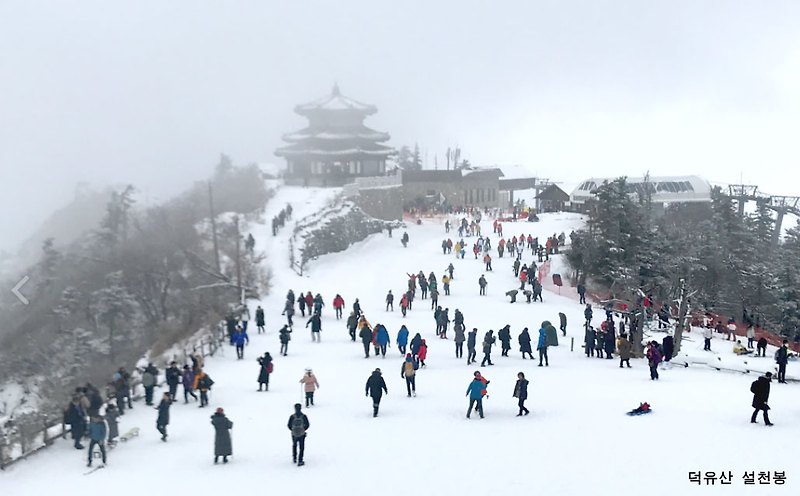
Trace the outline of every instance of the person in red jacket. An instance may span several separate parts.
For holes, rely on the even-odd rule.
[[[498,223],[498,227],[497,232],[499,237],[502,237],[503,233],[503,228],[502,223]]]
[[[374,348],[375,352],[375,356],[378,357],[380,353],[380,346],[377,341],[377,334],[379,329],[379,325],[376,324],[372,329],[372,338],[371,342]]]
[[[422,367],[426,367],[425,360],[427,356],[427,349],[426,340],[422,338],[417,357],[419,360]]]
[[[341,318],[342,314],[342,310],[345,304],[345,303],[342,297],[338,294],[334,298],[333,302],[333,306],[335,310],[337,320]]]
[[[407,293],[404,293],[400,301],[400,306],[403,317],[406,317],[407,309],[408,311],[409,303]]]
[[[306,300],[306,305],[309,311],[309,313],[311,313],[314,305],[314,299],[311,292],[310,291],[304,296],[305,302]]]

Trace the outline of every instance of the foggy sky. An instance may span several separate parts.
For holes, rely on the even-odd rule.
[[[447,146],[461,145],[462,155],[476,165],[521,163],[544,178],[575,182],[587,176],[700,174],[713,181],[757,183],[768,192],[797,195],[800,87],[800,1],[679,0],[415,1],[346,0],[342,1],[60,1],[0,0],[0,250],[27,236],[52,209],[68,201],[78,180],[98,185],[134,183],[148,199],[163,199],[209,174],[221,151],[231,155],[236,163],[280,161],[273,155],[283,133],[301,128],[305,121],[292,112],[294,105],[321,97],[337,82],[345,95],[377,105],[379,112],[366,121],[370,127],[391,133],[393,147],[419,142],[432,168],[435,153],[441,166]]]

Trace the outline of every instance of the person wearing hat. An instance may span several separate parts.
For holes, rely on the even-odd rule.
[[[314,405],[314,394],[315,390],[319,388],[319,385],[317,379],[313,373],[311,368],[306,368],[304,375],[299,382],[303,384],[305,395],[305,404],[306,408]],[[302,453],[302,447],[301,450]]]
[[[763,411],[763,414],[765,425],[770,426],[774,425],[769,421],[768,410],[771,408],[768,406],[768,402],[770,391],[770,384],[772,376],[772,372],[766,372],[766,375],[760,377],[751,384],[750,390],[753,395],[752,405],[754,409],[754,411],[751,417],[751,423],[757,423],[757,415],[759,411]]]
[[[223,463],[228,463],[227,457],[232,455],[232,446],[230,430],[234,424],[225,416],[223,408],[219,407],[211,417],[211,423],[215,430],[214,457],[214,464],[218,463],[218,457],[223,456]]]
[[[292,448],[293,462],[300,466],[304,466],[304,449],[306,433],[310,426],[307,416],[301,412],[302,405],[299,402],[294,405],[295,412],[289,418],[287,426],[290,431],[292,436]]]
[[[382,396],[384,392],[388,395],[388,390],[385,382],[381,374],[380,368],[376,368],[366,382],[365,391],[365,396],[371,396],[373,400],[373,418],[378,416],[379,407]]]
[[[259,387],[258,391],[262,391],[262,386],[269,392],[269,377],[273,370],[273,360],[269,352],[265,352],[264,356],[257,359],[260,366],[260,370],[258,378]]]
[[[401,365],[401,378],[405,378],[407,389],[407,397],[416,396],[415,387],[415,379],[416,371],[419,367],[419,361],[415,360],[411,353],[407,353],[405,359]]]

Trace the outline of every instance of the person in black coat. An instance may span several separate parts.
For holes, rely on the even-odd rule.
[[[523,405],[527,398],[527,389],[529,381],[525,379],[525,376],[523,372],[519,372],[517,375],[518,379],[515,386],[513,397],[518,398],[518,402],[519,412],[517,416],[527,415],[531,412]]]
[[[301,316],[305,318],[306,301],[301,291],[300,296],[297,300],[298,306],[301,312]],[[310,313],[310,308],[309,311]]]
[[[585,304],[586,302],[585,296],[586,290],[585,285],[583,284],[578,284],[577,287],[577,291],[579,295],[579,304]]]
[[[291,339],[290,335],[292,331],[288,326],[289,325],[284,325],[279,332],[279,340],[281,345],[280,350],[280,354],[283,356],[287,356],[288,350],[288,344]],[[302,297],[301,299],[298,301],[302,301]]]
[[[258,362],[260,366],[260,369],[258,379],[259,387],[258,391],[262,391],[262,385],[268,392],[269,388],[269,377],[272,372],[273,368],[273,360],[269,352],[265,352],[264,356],[258,358]]]
[[[559,312],[560,325],[560,329],[562,332],[563,336],[566,336],[567,322],[567,318],[565,314],[563,312]]]
[[[469,365],[476,361],[476,338],[478,329],[474,327],[472,331],[468,333],[467,338],[467,345],[468,353],[467,364]]]
[[[369,358],[370,348],[371,343],[372,339],[372,331],[366,323],[362,327],[361,332],[360,330],[359,337],[361,338],[362,342],[364,348],[365,358]]]
[[[610,325],[604,337],[604,350],[606,355],[606,359],[613,359],[613,355],[615,348],[615,335],[612,327]]]
[[[496,342],[496,339],[493,335],[493,330],[489,330],[484,337],[483,346],[484,357],[482,361],[481,366],[490,365],[494,365],[491,361],[491,352],[493,344]]]
[[[300,466],[304,466],[304,449],[306,433],[310,426],[307,416],[301,412],[302,406],[299,402],[294,405],[295,412],[289,418],[287,426],[291,432],[292,438],[292,448],[293,462]]]
[[[529,355],[530,359],[534,359],[532,354],[531,341],[528,328],[526,326],[522,332],[519,336],[518,340],[520,345],[520,350],[522,353],[522,358],[525,359],[526,352]]]
[[[314,313],[311,318],[307,322],[306,327],[307,329],[310,323],[311,329],[312,341],[320,342],[321,338],[320,334],[321,328],[321,315],[318,313]]]
[[[211,417],[211,423],[215,430],[214,459],[214,464],[218,463],[219,456],[223,456],[223,463],[228,463],[227,457],[232,455],[232,444],[230,430],[234,424],[225,416],[223,408],[217,408],[215,413]]]
[[[768,372],[763,376],[759,377],[756,381],[753,382],[750,390],[754,394],[752,404],[754,411],[751,417],[751,423],[757,423],[757,415],[759,411],[763,411],[763,414],[765,425],[769,426],[774,425],[769,421],[768,410],[771,408],[768,406],[768,402],[770,391],[770,384],[772,376],[772,372]]]
[[[590,304],[587,304],[585,310],[584,309],[584,314],[586,321],[586,326],[590,326],[593,315],[593,311]]]
[[[156,424],[158,432],[162,434],[161,440],[166,443],[167,439],[167,432],[166,428],[169,423],[169,411],[172,401],[169,393],[164,393],[162,400],[156,408],[158,411],[158,415]]]
[[[168,367],[165,372],[166,381],[169,388],[170,397],[174,399],[177,393],[177,389],[182,379],[182,373],[180,369],[178,369],[176,362],[172,361]]]
[[[376,368],[366,382],[365,391],[365,395],[371,397],[373,401],[373,417],[377,417],[382,396],[384,392],[388,395],[388,390],[385,382],[382,376],[380,368]]]
[[[255,313],[255,317],[258,334],[265,333],[265,320],[264,311],[262,307],[258,306]],[[290,299],[287,294],[287,299],[285,311],[290,310],[293,314],[294,296],[292,292]],[[290,322],[292,317],[289,317]]]
[[[64,417],[65,423],[70,424],[72,438],[74,441],[74,449],[85,449],[81,442],[82,439],[86,430],[86,414],[81,403],[79,396],[76,395],[66,410]]]
[[[359,300],[357,297],[354,302],[352,307],[355,314],[357,318],[361,317],[363,312],[362,312]]]
[[[350,336],[352,341],[355,342],[356,340],[356,331],[358,323],[358,318],[355,313],[356,312],[351,312],[347,320],[346,324]]]
[[[668,334],[663,338],[662,343],[663,355],[664,361],[669,362],[673,356],[674,350],[674,340],[672,336]]]
[[[510,326],[506,324],[498,333],[498,338],[501,342],[501,356],[507,357],[508,353],[511,349],[510,341],[511,342]]]
[[[417,332],[410,342],[410,350],[415,359],[419,353],[420,348],[422,343],[422,339],[420,334]]]

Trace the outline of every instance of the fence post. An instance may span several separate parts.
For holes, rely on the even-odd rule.
[[[45,446],[49,446],[50,442],[48,438],[48,429],[49,431],[48,422],[48,418],[47,414],[43,414],[43,423],[44,427],[43,436],[43,443]]]
[[[571,342],[570,351],[572,352],[574,349],[574,337],[571,337]]]

